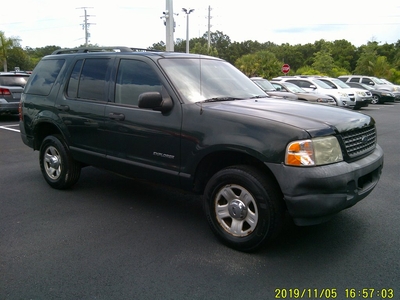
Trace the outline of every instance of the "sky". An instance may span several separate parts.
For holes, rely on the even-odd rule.
[[[312,43],[322,39],[329,41],[345,39],[358,47],[370,41],[376,41],[380,43],[396,43],[400,38],[400,2],[393,0],[367,1],[357,0],[335,0],[331,1],[311,0],[287,0],[283,1],[253,0],[240,1],[218,0],[172,0],[176,25],[173,39],[186,39],[186,14],[182,12],[182,8],[195,9],[189,16],[189,39],[200,37],[207,32],[209,7],[210,16],[211,32],[219,31],[228,36],[232,42],[257,41],[261,43],[270,42],[277,44],[287,43],[292,45]],[[19,38],[21,46],[35,48],[53,45],[68,48],[79,46],[85,43],[85,33],[83,29],[85,6],[88,18],[90,38],[89,43],[101,46],[125,46],[141,48],[151,47],[155,43],[166,40],[166,28],[161,17],[166,9],[166,0],[116,0],[112,1],[82,0],[57,1],[51,0],[19,0],[17,1],[5,1],[1,4],[0,29],[8,37]]]

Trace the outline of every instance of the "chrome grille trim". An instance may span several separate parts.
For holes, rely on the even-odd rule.
[[[376,147],[376,140],[377,142],[376,134],[376,130],[374,126],[370,126],[365,128],[364,128],[342,133],[341,134],[342,139],[344,143],[347,154],[350,158],[354,158],[362,155],[372,150]]]

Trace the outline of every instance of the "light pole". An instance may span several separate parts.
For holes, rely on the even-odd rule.
[[[195,10],[193,9],[188,9],[182,8],[182,11],[186,13],[187,18],[187,22],[186,37],[186,53],[189,53],[189,14]]]

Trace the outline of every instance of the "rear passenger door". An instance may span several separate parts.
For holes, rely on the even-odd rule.
[[[70,148],[76,159],[81,160],[94,165],[101,163],[105,160],[106,148],[104,133],[104,113],[107,101],[108,89],[108,84],[114,59],[106,56],[97,56],[95,57],[78,59],[73,65],[66,82],[63,95],[59,99],[56,105],[63,124],[67,129],[67,139],[69,140]]]
[[[131,176],[158,181],[178,186],[178,178],[180,163],[181,106],[168,87],[167,83],[154,62],[144,56],[135,58],[121,58],[116,61],[116,71],[111,91],[111,100],[105,110],[107,135],[107,157],[110,161],[112,168],[121,173]],[[145,92],[157,92],[162,94],[164,98],[169,98],[174,102],[173,109],[166,113],[138,107],[139,95]]]

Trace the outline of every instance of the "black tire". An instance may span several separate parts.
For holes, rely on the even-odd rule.
[[[284,208],[283,197],[274,180],[269,179],[265,174],[250,166],[232,166],[224,169],[218,172],[211,178],[207,184],[204,195],[204,208],[208,222],[214,234],[226,245],[237,250],[244,251],[250,251],[254,250],[273,238],[280,232],[284,218]]]
[[[60,135],[49,135],[43,141],[40,150],[40,157],[39,159],[41,171],[45,179],[50,186],[56,189],[67,189],[76,183],[80,177],[81,165],[73,159],[66,144]]]

